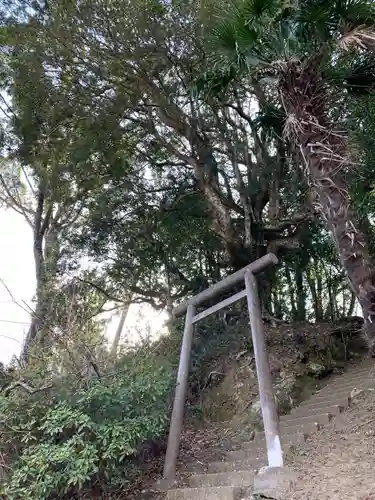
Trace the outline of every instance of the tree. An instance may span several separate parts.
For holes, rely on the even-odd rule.
[[[110,181],[105,175],[106,167],[106,144],[101,144],[100,157],[90,150],[93,144],[88,142],[98,127],[96,120],[83,122],[79,107],[73,111],[68,102],[68,97],[54,83],[54,78],[45,68],[34,45],[36,41],[23,25],[17,25],[15,31],[9,31],[5,42],[7,49],[7,63],[3,76],[3,89],[8,95],[6,119],[2,122],[4,143],[0,174],[1,198],[2,203],[22,214],[33,233],[33,249],[35,265],[36,288],[35,305],[30,326],[23,349],[22,357],[26,362],[30,347],[35,340],[42,345],[49,344],[48,339],[55,328],[62,329],[64,320],[61,309],[70,305],[71,291],[75,288],[73,297],[78,298],[77,289],[74,283],[78,270],[87,274],[82,268],[77,255],[69,242],[84,222],[84,215],[93,201]],[[124,176],[129,163],[122,157],[117,159],[117,168],[121,168]],[[99,307],[97,302],[94,309],[98,315],[107,299]],[[101,140],[108,134],[108,129],[101,132]],[[97,289],[89,292],[90,297],[96,291]]]
[[[261,86],[265,77],[276,78],[277,91],[285,113],[284,132],[305,169],[312,192],[317,194],[316,205],[331,231],[341,262],[362,307],[367,329],[370,349],[375,347],[375,266],[369,250],[368,239],[348,193],[347,174],[354,168],[355,158],[349,147],[347,137],[340,127],[333,124],[342,118],[340,107],[343,98],[337,97],[335,85],[345,82],[347,96],[358,82],[354,68],[365,52],[373,50],[375,35],[372,28],[375,18],[375,8],[372,1],[336,1],[324,3],[317,0],[302,1],[290,6],[279,0],[260,1],[252,0],[226,4],[225,15],[212,32],[216,59],[215,68],[226,68],[222,72],[223,78],[240,79],[247,73],[249,79]]]
[[[35,9],[27,29],[37,34],[39,56],[54,74],[54,81],[70,98],[69,102],[81,107],[84,101],[88,113],[93,116],[105,114],[120,137],[136,136],[138,140],[135,147],[137,166],[155,172],[156,166],[163,176],[177,173],[182,178],[189,174],[194,180],[196,189],[204,199],[214,230],[228,253],[230,265],[236,269],[265,253],[269,241],[277,241],[280,246],[295,236],[304,220],[313,215],[305,206],[290,211],[278,203],[276,185],[284,182],[273,178],[272,172],[289,168],[281,142],[275,154],[269,140],[247,109],[254,92],[254,88],[244,85],[229,96],[226,102],[203,103],[194,94],[191,85],[204,68],[205,51],[201,16],[203,12],[190,2],[175,2],[168,4],[155,0],[129,1],[125,3],[115,2],[109,7],[101,2],[86,1],[84,7],[60,5],[59,1],[51,2],[41,10]],[[268,212],[268,200],[276,194],[273,207],[280,210]],[[134,21],[138,29],[131,31],[126,27]],[[120,15],[122,25],[117,24]]]
[[[302,319],[310,314],[309,303],[311,293],[321,297],[332,268],[325,275],[323,257],[318,258],[319,291],[314,289],[308,279],[314,272],[305,240],[313,225],[317,212],[302,162],[292,140],[283,133],[287,120],[285,110],[273,87],[253,78],[243,77],[235,66],[225,75],[228,84],[223,90],[221,73],[217,80],[210,64],[205,26],[215,21],[209,1],[200,8],[189,2],[166,3],[155,0],[131,0],[111,3],[86,1],[79,6],[55,0],[28,10],[28,18],[12,7],[4,17],[6,77],[3,87],[12,97],[12,110],[18,118],[18,126],[11,125],[12,146],[23,169],[48,179],[47,199],[64,206],[69,216],[79,210],[78,219],[67,217],[67,225],[59,229],[59,271],[67,269],[109,300],[121,304],[128,292],[134,301],[145,301],[159,308],[169,308],[188,294],[193,294],[269,251],[276,251],[286,264],[281,271],[270,270],[262,276],[261,291],[264,308],[271,312],[281,307],[270,299],[283,298],[288,271],[291,296],[280,315]],[[341,98],[329,112],[342,117],[347,110]],[[81,274],[80,261],[87,258],[96,272]],[[30,151],[35,151],[45,160],[42,169]],[[317,317],[325,317],[327,304],[323,304]],[[137,29],[127,29],[133,22]],[[62,284],[59,275],[55,283]]]

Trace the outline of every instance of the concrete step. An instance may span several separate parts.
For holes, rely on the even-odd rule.
[[[341,389],[329,394],[331,393],[317,393],[312,396],[309,401],[311,402],[328,401],[332,400],[333,397],[338,398],[345,397],[349,397],[352,389]]]
[[[298,418],[311,415],[315,415],[323,413],[328,413],[335,416],[343,412],[347,407],[342,406],[338,405],[331,405],[325,404],[324,406],[315,408],[316,407],[306,408],[297,408],[287,416],[289,417],[288,421]]]
[[[265,453],[266,447],[265,442],[260,444],[257,442],[252,441],[248,442],[244,442],[241,446],[241,450],[233,450],[227,453],[230,453],[238,451],[248,451],[256,454]]]
[[[294,408],[290,414],[291,416],[295,412],[303,409],[307,411],[311,411],[321,409],[324,411],[326,410],[324,409],[330,405],[337,405],[346,408],[350,406],[351,400],[349,396],[338,398],[334,397],[326,401],[319,401],[315,402],[314,400],[308,400],[305,402]]]
[[[247,470],[254,471],[266,465],[267,465],[267,457],[265,456],[263,457],[255,457],[247,458],[240,460],[216,462],[212,462],[209,466],[209,471],[212,473],[219,473],[235,471],[240,471]]]
[[[341,375],[337,376],[318,392],[299,406],[293,409],[291,413],[280,418],[280,428],[281,438],[284,454],[287,456],[294,445],[303,443],[307,437],[323,426],[329,424],[332,418],[350,405],[350,393],[355,388],[364,388],[375,387],[375,363],[372,361],[364,363],[357,369],[353,368]],[[257,432],[253,441],[242,443],[241,450],[232,451],[227,454],[227,460],[214,462],[208,465],[209,473],[201,473],[195,474],[188,479],[191,488],[187,488],[170,490],[167,495],[167,500],[239,500],[244,489],[253,486],[254,471],[267,464],[266,446],[264,432]]]
[[[234,487],[249,487],[253,486],[254,476],[254,472],[247,470],[243,471],[237,471],[208,474],[194,475],[189,478],[189,484],[192,488],[211,487],[231,486]]]
[[[169,490],[167,494],[167,500],[236,500],[236,497],[238,497],[238,489],[231,487],[209,487],[207,488],[193,488],[177,489]]]
[[[351,400],[350,393],[348,390],[343,393],[335,395],[335,397],[329,396],[331,397],[327,396],[324,398],[322,397],[312,398],[309,400],[294,408],[295,409],[302,407],[312,408],[313,407],[322,404],[331,405],[336,404],[340,404],[339,402],[343,401],[344,400],[348,401],[350,407]]]
[[[295,445],[304,443],[309,436],[319,430],[322,427],[314,422],[313,423],[307,424],[301,427],[291,427],[281,430],[281,441],[284,446],[288,444]],[[263,445],[265,446],[265,435],[264,431],[258,431],[255,435],[253,441],[248,443],[253,443],[259,447]]]
[[[266,443],[264,440],[264,446],[255,446],[234,451],[227,452],[228,461],[240,461],[250,459],[252,458],[257,459],[267,459]],[[296,447],[290,443],[286,444],[282,444],[283,455],[285,459],[289,457],[294,449]]]
[[[330,392],[339,388],[349,388],[353,386],[359,386],[366,385],[366,386],[370,385],[375,384],[375,378],[362,376],[360,376],[353,378],[349,378],[346,380],[341,380],[323,387],[319,392],[323,392],[324,391]]]
[[[260,447],[262,448],[257,448],[256,452],[255,449],[251,450],[243,450],[233,451],[227,452],[227,458],[229,462],[241,461],[251,459],[257,460],[260,459],[267,459],[267,456],[266,447]]]
[[[331,414],[332,416],[336,416],[344,411],[344,407],[337,405],[328,405],[321,408],[307,408],[309,409],[301,408],[297,408],[289,414],[285,416],[285,419],[280,421],[289,421],[304,417],[316,415],[320,414],[325,413]]]
[[[249,442],[244,442],[242,445],[241,450],[232,450],[235,451],[248,451],[259,455],[262,453],[266,453],[266,444],[265,439],[264,441],[256,442],[253,441]],[[292,443],[285,443],[287,444],[282,443],[283,448],[284,452],[288,452],[293,449],[294,449],[295,445]],[[297,443],[295,444],[299,444],[301,443]]]
[[[367,376],[371,376],[375,373],[374,372],[375,365],[368,365],[370,366],[366,366],[358,367],[358,368],[354,370],[350,370],[345,372],[341,375],[339,375],[332,380],[333,381],[340,380],[338,379],[344,378],[342,379],[351,378],[355,378],[355,377],[360,375]]]
[[[370,375],[367,373],[362,372],[364,373],[359,373],[349,377],[342,378],[337,380],[332,383],[325,386],[326,389],[331,386],[336,387],[340,385],[349,385],[355,383],[355,384],[368,383],[372,383],[374,379],[374,375]]]
[[[329,391],[327,390],[328,391],[323,390],[318,392],[311,396],[309,400],[313,401],[317,398],[331,398],[337,394],[338,393],[341,395],[345,392],[349,395],[353,388],[353,386],[349,385],[351,386],[340,386]]]
[[[372,363],[362,365],[354,368],[355,369],[350,369],[344,372],[342,376],[346,376],[344,377],[351,376],[355,376],[360,373],[366,373],[370,375],[374,372],[375,366],[375,365],[372,361]]]
[[[347,394],[349,396],[353,389],[366,389],[375,387],[375,381],[371,383],[355,383],[337,386],[338,387],[329,387],[329,390],[322,390],[314,394],[308,401],[314,401],[318,399],[328,399],[333,397],[344,396]]]
[[[334,395],[336,391],[340,391],[341,392],[344,390],[348,390],[349,392],[354,388],[368,388],[374,386],[374,382],[363,380],[361,381],[352,381],[344,383],[338,384],[335,386],[330,386],[329,389],[324,388],[316,393],[311,397],[321,394]]]
[[[298,427],[302,427],[307,424],[316,423],[321,425],[325,425],[329,424],[333,417],[330,413],[324,413],[319,413],[310,415],[310,414],[293,418],[289,415],[284,416],[280,420],[280,432],[282,433],[283,429],[291,427],[295,428]]]

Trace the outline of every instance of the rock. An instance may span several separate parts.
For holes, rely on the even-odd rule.
[[[296,382],[296,374],[283,370],[280,373],[280,380],[277,385],[277,390],[278,390],[289,393],[294,389]]]
[[[364,390],[359,388],[356,388],[356,387],[351,391],[350,396],[351,397],[349,398],[354,399],[364,392]]]
[[[293,405],[293,396],[297,383],[297,378],[296,374],[287,370],[282,370],[280,373],[280,377],[274,386],[276,403],[279,410],[279,412],[283,413],[290,410]]]
[[[260,424],[262,423],[262,419],[261,404],[259,399],[258,399],[254,401],[249,409],[249,413],[250,421],[254,423],[255,424]]]
[[[257,415],[260,415],[261,411],[261,405],[260,400],[256,400],[251,406],[251,412],[252,412]]]
[[[310,361],[307,365],[307,374],[312,376],[316,378],[320,378],[324,376],[327,372],[328,368],[323,364],[316,361]]]
[[[351,401],[361,399],[367,395],[368,393],[373,391],[375,389],[369,388],[360,388],[354,387],[350,394]]]
[[[262,467],[254,478],[254,485],[253,494],[256,498],[257,495],[272,499],[278,500],[286,497],[286,495],[290,493],[296,482],[297,474],[287,467]]]
[[[271,374],[274,375],[282,370],[284,365],[283,366],[283,362],[281,360],[271,353],[270,353],[268,357],[270,368]]]

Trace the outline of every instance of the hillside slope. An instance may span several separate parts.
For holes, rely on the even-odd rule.
[[[239,447],[241,442],[252,439],[254,430],[261,428],[260,410],[254,360],[250,350],[233,350],[216,358],[212,357],[212,362],[206,370],[209,376],[196,401],[190,400],[183,432],[179,464],[179,486],[188,485],[188,478],[192,472],[205,473],[209,468],[209,464],[216,460],[221,460],[224,453]],[[340,378],[340,373],[350,365],[356,366],[364,356],[363,344],[357,328],[353,328],[353,322],[339,326],[302,324],[267,326],[266,336],[276,394],[281,414],[288,412],[302,401],[309,399],[314,392]],[[157,465],[154,461],[150,480],[142,484],[142,494],[132,498],[153,499],[165,499],[165,494],[159,491],[157,486],[151,484],[151,479],[156,479],[162,468],[162,456]],[[200,420],[191,410],[200,408]]]

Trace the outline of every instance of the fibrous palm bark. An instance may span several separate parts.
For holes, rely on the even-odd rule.
[[[292,61],[285,64],[280,73],[279,88],[281,98],[287,114],[286,133],[290,135],[301,155],[312,189],[316,190],[320,204],[319,208],[332,234],[340,259],[349,279],[351,286],[359,301],[363,311],[368,341],[371,352],[375,354],[375,264],[370,254],[367,236],[360,226],[359,218],[351,203],[346,177],[349,170],[354,168],[355,162],[349,149],[347,137],[344,132],[336,129],[327,117],[327,106],[330,98],[316,60],[312,58],[306,61]]]

